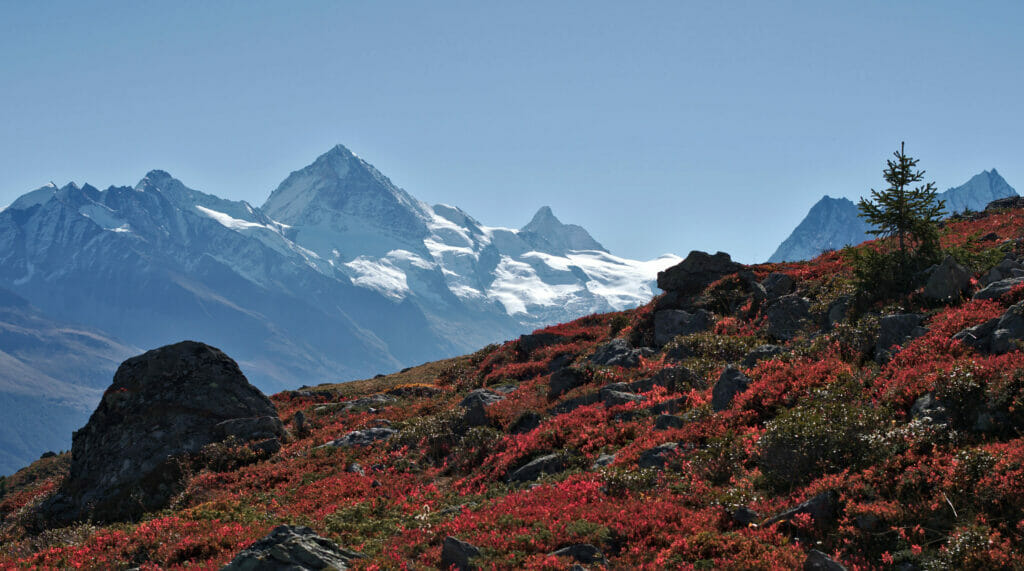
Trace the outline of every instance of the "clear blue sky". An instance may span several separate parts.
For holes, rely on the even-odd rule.
[[[765,259],[822,195],[857,197],[880,184],[884,161],[902,140],[942,189],[960,184],[979,171],[995,167],[1021,192],[1024,187],[1024,2],[446,2],[28,2],[0,0],[0,205],[49,181],[133,185],[148,169],[166,169],[191,187],[259,205],[285,176],[342,142],[421,200],[458,205],[488,225],[522,226],[539,206],[549,204],[562,220],[583,225],[616,254],[642,258],[694,249],[725,250],[746,263]]]

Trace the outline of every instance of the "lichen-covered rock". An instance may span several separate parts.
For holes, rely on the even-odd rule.
[[[943,261],[932,272],[925,286],[923,294],[925,298],[933,301],[948,302],[957,300],[971,288],[971,275],[969,271],[954,260],[952,256],[947,255]]]
[[[706,310],[700,309],[693,312],[675,309],[668,309],[654,312],[654,340],[656,345],[660,346],[664,345],[679,335],[687,335],[708,330],[713,325],[714,319],[712,314]]]
[[[810,316],[810,301],[796,294],[788,294],[777,299],[769,305],[766,311],[767,331],[768,335],[774,339],[784,341],[794,338],[808,320]]]
[[[356,446],[366,446],[382,440],[388,439],[397,434],[397,430],[386,427],[375,427],[350,432],[342,437],[329,442],[318,447],[319,448],[335,447],[336,448],[344,448]]]
[[[762,360],[770,359],[784,352],[784,348],[780,346],[771,344],[765,344],[757,347],[749,352],[743,359],[741,363],[743,367],[748,368],[753,367]]]
[[[450,536],[445,538],[442,548],[441,561],[441,569],[449,569],[453,568],[459,571],[468,571],[476,567],[472,565],[470,560],[480,556],[481,554],[478,548],[468,543]]]
[[[985,287],[974,294],[972,298],[976,300],[996,299],[1009,292],[1015,287],[1024,284],[1024,277],[1012,277],[990,283]]]
[[[895,314],[882,317],[879,321],[879,334],[875,349],[875,358],[877,362],[882,363],[888,362],[898,349],[897,347],[903,345],[909,341],[927,333],[927,329],[921,326],[923,316],[919,314]]]
[[[580,563],[606,565],[607,561],[599,549],[595,546],[591,544],[576,544],[567,546],[550,553],[549,556],[564,557],[568,557]]]
[[[42,514],[53,522],[64,523],[88,518],[100,522],[136,519],[145,512],[164,507],[180,486],[182,460],[208,445],[231,437],[239,442],[259,442],[263,450],[274,450],[286,433],[272,402],[249,382],[232,359],[216,348],[198,342],[186,341],[153,350],[125,361],[118,369],[110,386],[86,425],[73,434],[71,473],[60,489],[42,508]]]
[[[628,368],[635,367],[639,365],[640,356],[649,356],[654,352],[647,348],[632,348],[625,339],[619,338],[610,341],[598,347],[594,354],[590,357],[590,361],[596,365],[611,366],[618,366]]]
[[[256,542],[238,554],[222,571],[290,571],[331,569],[341,571],[348,569],[351,561],[363,557],[358,553],[341,549],[332,542],[318,535],[309,527],[281,525],[277,527],[266,537]]]
[[[514,482],[525,482],[535,480],[546,474],[553,474],[561,472],[566,469],[566,460],[564,455],[555,453],[542,456],[534,459],[525,465],[513,471],[509,475],[509,481]]]
[[[728,366],[722,373],[712,390],[712,409],[717,412],[727,409],[730,405],[735,395],[745,391],[751,383],[751,379],[749,378],[733,366]]]
[[[768,275],[761,283],[764,288],[769,299],[774,299],[789,294],[794,290],[795,284],[793,278],[783,273],[775,272]]]
[[[487,407],[504,399],[505,397],[493,391],[486,389],[477,389],[469,393],[469,394],[464,400],[460,402],[459,406],[464,409],[464,415],[462,420],[464,427],[469,428],[481,426],[486,426],[489,422],[486,411]]]

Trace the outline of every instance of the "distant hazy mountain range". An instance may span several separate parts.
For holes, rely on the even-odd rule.
[[[873,237],[866,232],[872,228],[859,216],[857,207],[850,199],[825,196],[813,206],[808,214],[792,233],[778,248],[768,261],[775,262],[804,260],[813,258],[825,250],[838,249],[851,244],[855,245]],[[991,200],[1018,195],[995,169],[974,175],[966,184],[939,193],[939,198],[945,200],[947,215],[968,210],[982,210]]]
[[[550,323],[563,322],[586,314],[634,307],[652,298],[656,273],[680,260],[671,254],[645,262],[614,257],[580,226],[562,224],[546,206],[521,230],[485,226],[455,206],[425,205],[340,144],[285,179],[261,208],[193,190],[164,171],[150,171],[135,187],[47,186],[25,194],[0,213],[0,341],[0,414],[21,424],[6,423],[0,439],[0,474],[12,471],[48,448],[67,448],[71,428],[81,427],[120,360],[138,351],[185,339],[201,340],[222,349],[237,359],[250,379],[265,391],[367,376],[470,351]]]

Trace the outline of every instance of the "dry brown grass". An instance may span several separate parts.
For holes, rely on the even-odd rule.
[[[383,392],[396,388],[408,385],[421,385],[438,386],[437,380],[442,371],[453,366],[468,364],[470,356],[462,356],[428,363],[409,368],[399,372],[375,378],[339,383],[332,383],[315,386],[314,390],[326,390],[336,393],[339,397],[346,398],[359,397]]]

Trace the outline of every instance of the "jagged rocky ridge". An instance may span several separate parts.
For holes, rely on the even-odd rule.
[[[546,206],[521,230],[486,227],[456,207],[426,205],[396,186],[376,169],[340,145],[288,176],[260,208],[191,189],[164,171],[150,171],[135,187],[47,186],[24,195],[0,213],[0,285],[28,302],[39,314],[65,327],[87,331],[117,356],[87,374],[105,379],[133,347],[155,347],[189,337],[209,342],[233,355],[256,385],[269,391],[306,384],[366,376],[464,352],[541,326],[591,313],[637,306],[651,299],[654,273],[677,260],[673,255],[642,263],[612,256],[581,227],[562,224]],[[0,473],[6,473],[45,450],[67,448],[66,438],[38,438],[24,425],[25,445],[0,452],[14,455]],[[45,374],[71,386],[90,385],[72,360],[54,359]],[[99,397],[93,385],[76,401],[68,422],[80,425]],[[38,362],[14,356],[19,368],[34,369]],[[5,338],[0,338],[0,351],[12,354]],[[52,396],[39,390],[37,400]]]
[[[283,392],[272,399],[297,437],[264,462],[204,470],[190,476],[168,512],[151,512],[143,523],[81,531],[72,544],[52,542],[67,531],[38,534],[22,527],[60,477],[61,457],[46,459],[20,474],[0,498],[2,566],[100,566],[104,558],[145,566],[218,566],[246,553],[259,557],[280,544],[288,557],[335,551],[354,566],[445,568],[730,568],[1016,568],[1024,561],[1019,521],[1024,495],[1017,484],[1024,461],[1024,351],[1024,215],[1021,210],[995,209],[949,222],[942,230],[944,244],[972,252],[932,268],[925,287],[897,303],[853,310],[849,302],[850,269],[835,252],[806,263],[743,266],[723,254],[694,253],[658,277],[665,294],[638,310],[590,316],[460,357],[369,380]]]
[[[847,198],[833,198],[825,195],[810,211],[790,235],[780,245],[767,261],[774,262],[808,260],[827,250],[839,249],[845,246],[858,244],[873,237],[867,232],[872,228],[858,215],[858,207]],[[1002,198],[1017,196],[1016,192],[995,169],[977,174],[962,185],[939,193],[939,199],[945,201],[945,213],[949,215],[970,210],[979,211],[992,201]]]

